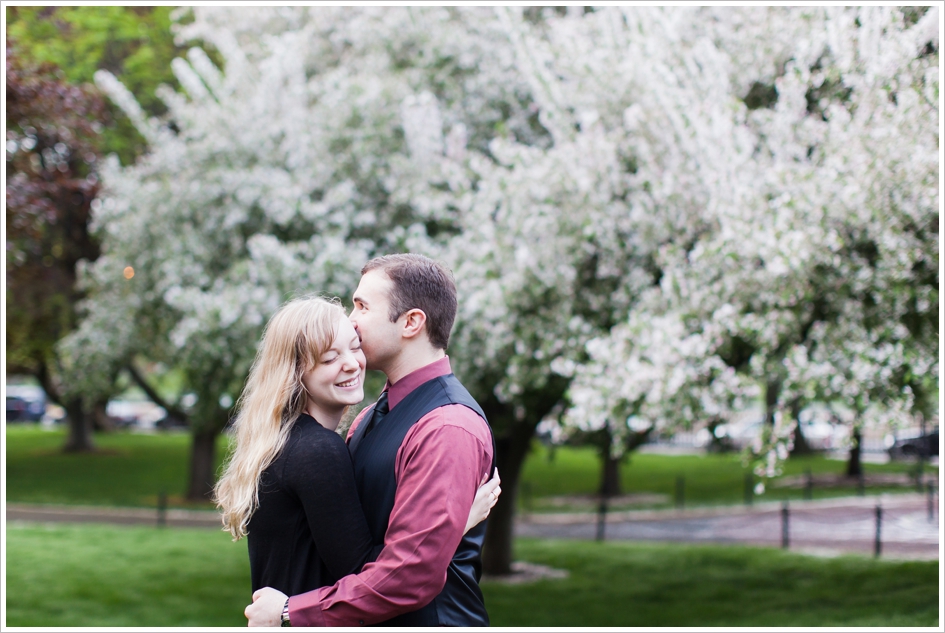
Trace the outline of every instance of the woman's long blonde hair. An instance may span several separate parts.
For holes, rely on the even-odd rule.
[[[293,424],[308,402],[301,378],[332,345],[339,320],[346,315],[337,300],[308,296],[295,299],[283,305],[268,322],[244,389],[237,403],[237,413],[235,421],[236,447],[214,489],[214,500],[221,510],[224,529],[233,535],[234,541],[246,536],[248,523],[259,503],[258,488],[261,474],[279,454],[285,444]]]

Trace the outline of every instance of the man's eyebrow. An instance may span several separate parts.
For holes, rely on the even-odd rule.
[[[364,305],[368,305],[367,301],[361,297],[357,295],[356,295],[352,298],[353,303],[360,303]]]

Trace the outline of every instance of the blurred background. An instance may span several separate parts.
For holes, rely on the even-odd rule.
[[[935,626],[939,625],[940,86],[938,7],[568,7],[5,7],[6,51],[6,623],[12,626],[241,626],[250,586],[245,548],[220,534],[209,494],[230,445],[228,426],[265,322],[284,301],[315,291],[349,301],[363,263],[378,254],[413,251],[441,260],[454,271],[461,301],[448,352],[453,369],[482,405],[496,436],[503,493],[489,521],[484,560],[486,602],[495,626]],[[366,404],[383,388],[383,376],[370,374]]]

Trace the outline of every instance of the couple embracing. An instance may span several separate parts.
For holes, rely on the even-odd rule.
[[[422,255],[404,254],[375,258],[364,266],[350,316],[335,302],[310,296],[286,303],[269,321],[239,404],[235,425],[237,446],[215,491],[225,527],[237,539],[247,536],[254,602],[244,610],[250,626],[487,626],[489,622],[479,584],[485,520],[500,491],[494,460],[494,440],[481,408],[452,373],[446,350],[457,307],[456,290],[450,271]],[[365,408],[353,422],[344,440],[335,432],[347,407],[362,402],[365,366],[385,372],[388,381],[376,404]]]

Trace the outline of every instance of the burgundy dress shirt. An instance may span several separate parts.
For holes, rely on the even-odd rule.
[[[493,456],[490,429],[481,417],[464,405],[453,404],[438,408],[421,418],[407,433],[397,453],[395,472],[397,489],[383,548],[376,561],[366,564],[360,573],[346,576],[332,586],[321,588],[289,598],[289,617],[293,626],[320,626],[343,627],[375,624],[424,606],[440,593],[445,585],[447,568],[461,540],[476,491],[483,476],[489,472]],[[407,375],[396,383],[387,385],[389,406],[391,411],[413,390],[429,380],[452,373],[447,356]],[[364,416],[363,411],[348,430],[348,441]]]

